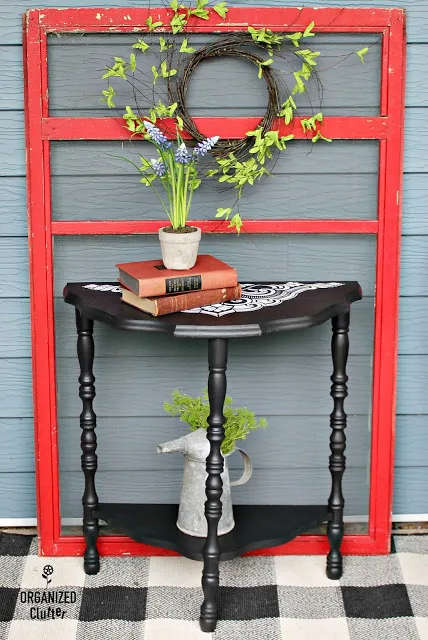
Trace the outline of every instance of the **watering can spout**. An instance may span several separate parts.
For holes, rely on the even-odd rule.
[[[157,447],[157,453],[171,453],[178,452],[185,453],[187,449],[187,436],[182,436],[184,437],[160,444]]]
[[[167,453],[180,452],[185,454],[193,459],[204,463],[210,451],[210,444],[206,436],[206,429],[200,428],[185,435],[180,438],[158,445],[157,449],[158,453]]]

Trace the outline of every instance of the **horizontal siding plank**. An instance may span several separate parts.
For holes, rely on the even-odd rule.
[[[15,110],[24,108],[24,102],[23,87],[24,83],[23,76],[23,58],[22,47],[18,46],[0,46],[0,54],[2,62],[2,95],[1,110],[11,109]]]
[[[394,487],[394,514],[415,513],[427,513],[428,507],[426,487],[428,482],[428,468],[423,466],[396,467]],[[16,518],[35,517],[35,501],[34,474],[30,472],[29,473],[2,473],[2,494],[0,498],[0,513],[2,518]],[[83,478],[81,473],[75,472],[72,483],[63,481],[62,509],[63,517],[81,517],[80,499],[83,488]],[[133,494],[128,499],[136,501],[148,501],[152,492],[139,489],[135,491],[125,487],[123,494],[120,486],[116,494],[99,490],[101,500],[123,500],[123,495]],[[361,503],[361,489],[360,482],[366,483],[366,474],[362,471],[352,491],[351,486],[345,486],[346,506],[351,507],[352,492],[356,494],[354,514],[361,515],[364,503]],[[310,496],[313,489],[320,486],[319,469],[315,478],[305,470],[299,480],[304,483],[305,496]],[[290,472],[290,485],[284,484],[281,490],[280,501],[292,501],[292,496],[286,487],[294,487],[297,483],[296,472],[293,468]],[[162,496],[154,498],[158,500],[173,501],[176,497],[162,487]],[[234,503],[241,502],[243,486],[234,492]],[[329,485],[327,476],[320,493],[315,499],[323,500],[323,491]],[[97,487],[103,489],[103,483],[101,478],[102,472],[98,472]],[[400,435],[400,418],[397,424],[397,443],[402,442]],[[352,469],[345,473],[344,482],[348,482],[350,475],[356,470]],[[147,487],[149,481],[153,482],[152,472],[141,486]],[[417,449],[423,453],[422,441],[418,440]],[[181,483],[181,474],[176,481]],[[275,489],[275,481],[271,489]],[[254,496],[253,503],[258,496]],[[353,514],[349,509],[348,514]]]
[[[22,357],[31,357],[31,347],[29,298],[2,298],[0,304],[0,351],[1,357],[11,357],[15,358]]]
[[[344,175],[321,174],[308,185],[306,176],[295,174],[284,180],[279,176],[247,192],[242,199],[242,216],[247,219],[258,219],[262,216],[291,218],[297,215],[301,218],[321,217],[330,218],[373,218],[377,215],[373,205],[376,199],[377,178],[375,174],[355,174]],[[159,205],[153,198],[152,193],[140,184],[136,175],[125,175],[116,177],[92,176],[57,176],[52,178],[52,197],[53,219],[62,220],[95,219],[133,219],[156,218],[160,216]],[[1,177],[0,182],[0,236],[25,236],[27,232],[26,191],[25,177]],[[428,235],[428,174],[404,174],[402,235]],[[192,217],[199,219],[213,219],[213,213],[217,207],[230,202],[230,192],[218,189],[216,183],[203,185],[195,194]],[[265,189],[269,189],[269,206],[266,207]],[[311,189],[316,189],[316,201],[313,194]],[[334,189],[335,197],[330,197]],[[345,200],[347,190],[349,200]]]
[[[376,214],[373,204],[376,197],[377,177],[373,174],[348,174],[348,176],[336,176],[322,175],[312,184],[316,192],[316,206],[311,193],[312,189],[309,184],[304,190],[299,187],[300,183],[307,183],[307,179],[297,175],[280,182],[281,178],[274,179],[245,195],[242,200],[241,210],[244,219],[275,218],[279,217],[290,218],[297,216],[302,219],[317,218],[374,218]],[[117,185],[114,177],[55,177],[52,182],[53,218],[59,220],[100,219],[155,219],[161,216],[158,205],[149,191],[139,184],[137,177],[125,176],[117,179]],[[24,177],[1,177],[0,182],[0,236],[27,236],[26,189]],[[405,174],[403,189],[403,208],[402,229],[403,235],[428,235],[428,176],[422,174]],[[217,184],[203,185],[195,194],[192,215],[195,219],[212,219],[217,206],[225,206],[230,203],[230,192],[217,190]],[[269,191],[269,207],[266,207],[266,197],[264,192],[267,187]],[[328,200],[334,188],[335,198]],[[347,187],[350,200],[345,200]]]
[[[399,353],[403,355],[424,355],[428,356],[428,297],[402,297],[400,300],[399,323]]]
[[[13,473],[1,473],[1,482],[0,509],[0,518],[36,518],[35,492],[35,476],[34,472],[23,472]]]
[[[28,255],[28,243],[27,238],[10,238],[0,237],[0,297],[29,297]]]
[[[80,35],[75,41],[76,46],[71,46],[72,36],[52,38],[49,44],[49,50],[56,49],[52,56],[49,76],[50,80],[52,115],[65,115],[65,111],[77,110],[74,115],[96,115],[95,111],[103,108],[99,98],[101,86],[105,81],[100,81],[104,65],[102,61],[95,63],[97,56],[92,56],[88,68],[88,48]],[[378,105],[378,91],[375,83],[378,72],[378,52],[371,46],[367,65],[356,64],[352,55],[345,61],[338,60],[336,65],[329,64],[330,70],[322,72],[321,59],[318,66],[324,90],[322,109],[327,114],[337,113],[337,108],[345,103],[347,115],[359,111],[363,115],[376,114],[374,109],[369,110],[364,106],[359,109],[358,104],[368,104],[362,99],[365,94],[360,91],[355,95],[351,89],[355,86],[370,90],[371,104]],[[23,109],[23,79],[22,46],[0,46],[0,53],[4,62],[2,109]],[[428,106],[428,92],[423,80],[427,44],[409,44],[407,50],[405,103],[409,107]],[[240,104],[245,104],[250,116],[254,110],[267,107],[263,90],[257,91],[257,81],[249,70],[250,83],[240,74],[233,83],[229,71],[225,74],[223,67],[234,61],[225,59],[219,68],[221,82],[229,84],[232,90],[240,85]],[[211,111],[219,100],[218,91],[209,96],[210,86],[201,93],[197,70],[191,84],[189,96],[189,107],[202,109],[200,115],[204,115],[206,110]],[[348,53],[359,49],[353,36],[349,44],[341,46]],[[313,109],[320,100],[316,93],[310,98]],[[307,96],[299,96],[299,105],[305,109]],[[226,114],[236,111],[236,107],[227,107],[220,103]],[[120,40],[116,37],[115,54],[119,55]],[[84,94],[81,83],[83,77],[88,86]],[[200,104],[196,104],[192,94],[197,91],[199,100]],[[120,88],[120,96],[126,91],[124,83]],[[258,99],[257,106],[250,107],[257,95]],[[213,89],[218,85],[219,77],[212,84]],[[250,102],[245,102],[241,97],[245,94]],[[358,41],[363,47],[362,36],[358,36]],[[111,57],[111,47],[108,54],[107,65]],[[346,81],[352,82],[352,87],[346,87]],[[312,48],[317,48],[316,42],[311,42]],[[66,80],[66,70],[72,77]],[[200,70],[206,77],[206,68]],[[337,56],[339,51],[333,51],[333,56]],[[89,82],[90,73],[95,77]],[[332,38],[328,35],[320,39]],[[120,107],[120,103],[116,100],[116,106]],[[57,41],[59,46],[52,47]],[[332,37],[339,38],[338,33]],[[123,104],[131,104],[129,100]],[[360,73],[365,75],[360,79]]]
[[[427,173],[413,174],[405,174],[403,181],[403,200],[402,223],[402,231],[403,235],[428,235],[428,174],[428,162],[426,168]]]
[[[165,415],[165,417],[126,417],[119,419],[104,417],[98,421],[98,453],[103,470],[174,468],[181,468],[183,463],[181,456],[167,455],[153,456],[158,444],[188,433],[188,425]],[[240,441],[237,445],[251,455],[255,467],[322,467],[329,454],[328,444],[329,432],[327,416],[270,416],[268,429],[251,433],[245,441]],[[0,418],[0,434],[2,445],[0,452],[0,467],[3,473],[34,472],[33,418]],[[426,452],[428,448],[428,419],[426,415],[397,415],[396,427],[395,468],[427,466]],[[61,418],[58,425],[60,467],[63,472],[80,469],[80,438],[79,417]],[[349,415],[348,419],[347,438],[347,467],[364,466],[368,458],[369,448],[369,417]],[[231,468],[240,468],[239,456],[234,456],[228,463]],[[288,443],[282,448],[277,445],[278,441]]]
[[[411,414],[415,415],[428,413],[428,396],[427,392],[428,386],[428,376],[427,357],[423,355],[399,356],[398,377],[397,412],[401,414]]]
[[[185,435],[188,431],[187,425],[165,415],[165,417],[155,417],[121,418],[119,422],[113,418],[105,417],[98,421],[98,453],[102,469],[113,471],[124,469],[137,469],[182,468],[182,457],[173,455],[154,456],[157,444]],[[328,442],[329,432],[327,416],[295,416],[291,418],[280,416],[270,416],[268,429],[251,433],[246,440],[237,444],[252,457],[254,468],[268,466],[289,468],[300,467],[322,467],[329,454]],[[3,473],[34,472],[33,433],[33,422],[31,418],[1,418],[0,423],[0,434],[2,445],[0,452],[0,467]],[[428,419],[426,415],[397,415],[396,427],[395,468],[427,467],[426,452],[428,448]],[[80,470],[80,433],[78,416],[74,418],[61,418],[58,426],[61,472]],[[347,420],[347,467],[365,466],[370,448],[368,417],[350,415]],[[238,454],[228,461],[231,469],[240,469],[240,460]],[[276,446],[279,440],[287,443],[287,447]]]
[[[331,359],[327,356],[301,357],[287,356],[275,358],[259,358],[237,357],[231,365],[228,376],[230,393],[237,405],[243,404],[262,415],[298,415],[302,413],[303,399],[305,415],[328,415],[331,410],[330,390]],[[180,389],[186,393],[199,394],[207,381],[207,366],[205,360],[200,359],[184,363],[182,358],[128,358],[98,358],[94,370],[97,380],[97,397],[95,401],[95,409],[99,416],[116,416],[120,415],[141,416],[164,416],[162,406],[179,380]],[[2,358],[0,362],[1,395],[3,399],[0,409],[0,417],[32,417],[32,405],[31,360],[26,358]],[[369,411],[371,377],[370,356],[352,356],[349,363],[350,395],[347,404],[348,414],[365,414]],[[81,411],[77,382],[79,373],[77,359],[65,358],[57,361],[58,396],[59,416],[64,417],[78,416]]]
[[[428,467],[427,455],[428,449],[428,416],[424,415],[398,415],[396,422],[395,457],[395,468],[414,467]],[[426,508],[424,512],[428,513],[428,491],[426,491]],[[421,480],[424,473],[422,469],[421,474]],[[412,514],[412,511],[407,512]]]
[[[1,444],[0,453],[0,479],[6,473],[29,472],[34,472],[34,447],[33,420],[30,418],[0,418],[0,440]],[[1,508],[1,496],[0,499],[0,518],[4,517]]]
[[[248,190],[241,200],[240,209],[243,219],[274,219],[283,218],[316,219],[377,219],[377,174],[358,174],[320,175],[309,180],[307,175],[291,174],[287,177],[278,175],[259,184],[252,191]],[[123,220],[156,219],[163,216],[163,211],[154,192],[140,183],[138,173],[134,170],[134,175],[118,176],[74,176],[54,177],[52,181],[52,202],[53,220]],[[213,219],[218,207],[230,207],[236,195],[217,181],[205,181],[192,198],[191,219]],[[266,207],[267,193],[269,199]]]
[[[273,468],[267,468],[255,474],[247,484],[233,489],[232,499],[235,504],[322,504],[327,502],[331,484],[330,474],[328,468],[322,469],[284,470]],[[96,479],[97,492],[101,502],[162,503],[174,503],[179,501],[182,479],[182,470],[157,471],[124,473],[98,471]],[[345,515],[364,515],[368,513],[368,490],[366,469],[354,468],[344,475],[343,485],[346,498],[345,507]],[[81,497],[83,490],[83,476],[81,472],[60,473],[61,499],[61,517],[81,517]]]
[[[407,173],[414,173],[427,172],[428,168],[428,164],[425,141],[428,134],[428,129],[427,110],[422,108],[405,109],[404,137],[405,141],[404,150],[404,171]]]
[[[27,236],[26,187],[25,178],[21,177],[0,177],[0,236]]]
[[[261,358],[238,357],[230,366],[228,373],[228,389],[236,404],[248,406],[259,415],[301,415],[303,406],[305,415],[328,415],[331,410],[330,388],[331,360],[328,356],[300,357],[281,357]],[[160,416],[164,415],[163,402],[169,398],[172,390],[178,385],[184,393],[199,394],[207,380],[207,363],[198,359],[184,362],[182,358],[118,358],[114,359],[98,358],[94,371],[97,381],[97,394],[94,407],[99,416]],[[370,398],[370,356],[354,356],[349,359],[349,396],[346,407],[349,414],[365,414],[369,412]],[[59,416],[71,417],[81,414],[81,404],[77,391],[78,365],[75,359],[58,359],[57,375]],[[0,411],[7,411],[5,406]]]
[[[134,383],[142,390],[147,389],[150,393],[138,395],[134,389],[120,389],[122,381],[111,380],[105,370],[97,373],[98,381],[98,399],[96,403],[100,415],[132,414],[131,407],[136,404],[136,415],[162,415],[162,402],[167,399],[180,374],[168,376],[160,366],[156,374],[166,379],[158,381],[163,385],[162,390],[152,380],[145,384],[146,370],[145,361],[129,359],[129,364],[123,370],[128,371],[132,368],[135,380],[139,379],[142,383]],[[0,415],[15,417],[17,413],[23,417],[32,415],[31,381],[31,362],[26,359],[2,359],[0,367],[8,374],[2,373],[4,400]],[[422,356],[401,356],[399,362],[398,408],[399,413],[428,413],[428,405],[424,402],[426,383],[426,359]],[[301,412],[301,403],[298,397],[294,399],[288,397],[299,390],[312,366],[303,358],[292,362],[300,379],[293,387],[294,391],[288,387],[290,372],[287,368],[287,358],[283,358],[275,367],[279,380],[274,387],[282,402],[274,404],[277,414],[297,413]],[[241,358],[235,362],[229,376],[231,392],[236,402],[246,403],[260,413],[269,414],[276,397],[272,389],[267,391],[267,397],[254,399],[254,406],[245,391],[246,383],[237,379],[246,371],[246,360]],[[65,415],[78,415],[80,408],[79,401],[67,387],[74,388],[78,373],[74,362],[59,361],[59,384],[60,414]],[[312,375],[308,383],[313,389],[312,393],[316,395],[310,405],[305,406],[305,413],[318,415],[320,407],[325,407],[324,412],[330,411],[327,389],[321,389],[327,385],[330,366],[329,359],[316,358],[316,366],[319,376]],[[363,359],[359,358],[352,363],[350,393],[348,413],[361,412],[368,401],[368,385],[363,382],[367,376],[361,369]],[[193,394],[200,392],[200,380],[205,378],[205,367],[197,363],[183,380],[182,389]],[[259,385],[268,385],[269,373],[269,363],[261,360],[257,372],[260,379]],[[119,387],[123,405],[118,408],[112,396],[115,387]],[[172,360],[169,369],[180,369],[180,363]],[[413,375],[410,383],[409,369],[420,373]],[[116,376],[121,379],[120,371],[118,367]],[[106,359],[99,359],[101,367]],[[362,399],[366,404],[361,405]]]
[[[99,100],[100,91],[104,88],[100,70],[111,62],[111,46],[105,56],[94,67],[93,62],[103,55],[93,46],[91,69],[86,66],[90,48],[80,38],[71,52],[68,37],[66,45],[61,38],[59,45],[64,52],[60,55],[58,49],[52,55],[52,65],[50,74],[53,115],[69,115],[96,116],[94,110],[109,110]],[[339,58],[332,64],[339,53],[337,45],[319,47],[321,53],[331,57],[328,62],[329,70],[323,71],[327,59],[319,59],[318,70],[324,91],[321,107],[325,114],[367,115],[375,114],[379,103],[379,63],[378,48],[371,46],[365,67],[356,65],[352,55],[344,62]],[[217,108],[225,115],[232,115],[239,105],[243,105],[250,116],[267,107],[264,90],[255,83],[251,66],[246,74],[242,74],[242,63],[225,59],[213,69],[211,85],[200,91],[202,72],[207,80],[207,69],[196,70],[189,89],[188,101],[193,114],[204,115],[220,115]],[[428,91],[423,81],[427,44],[411,44],[407,45],[405,107],[417,107],[428,106]],[[311,92],[299,97],[299,108],[306,109],[312,104],[311,111],[321,102],[317,92],[311,85]],[[117,108],[134,102],[131,90],[126,100],[126,86],[117,83],[117,98],[115,102]],[[213,90],[220,83],[224,84],[226,94],[236,101],[236,105],[227,107]],[[122,48],[126,58],[127,50],[121,39],[115,36],[115,54],[119,56]],[[349,43],[340,47],[347,54],[358,49],[354,37]],[[79,82],[84,72],[88,90],[83,95]],[[311,47],[317,50],[319,37],[311,42]],[[352,90],[353,86],[363,88],[356,94]],[[147,68],[151,66],[145,56],[144,60]],[[13,77],[14,86],[21,87]],[[69,86],[73,95],[66,94]],[[234,69],[239,64],[239,75]],[[347,82],[353,83],[350,91]],[[225,67],[230,67],[230,71],[224,72]],[[87,81],[91,73],[91,82]],[[333,38],[340,38],[338,33]],[[331,38],[330,34],[323,38]],[[76,58],[75,69],[73,64]]]
[[[406,236],[402,238],[401,255],[401,285],[400,292],[402,297],[423,296],[428,296],[428,262],[427,258],[428,252],[428,236]]]
[[[33,414],[32,381],[31,358],[0,358],[0,396],[2,400],[0,407],[0,418],[31,418]]]
[[[393,514],[415,514],[420,513],[425,515],[428,511],[428,494],[427,490],[428,482],[428,466],[421,467],[402,467],[395,470]]]
[[[275,167],[275,174],[287,176],[291,173],[303,174],[307,176],[318,172],[335,174],[364,173],[377,173],[378,163],[378,142],[373,140],[354,141],[344,140],[337,140],[331,145],[327,143],[313,145],[310,141],[300,140],[289,144],[289,153],[279,154]],[[123,142],[87,141],[54,141],[51,145],[51,171],[53,176],[62,176],[81,175],[85,176],[100,175],[135,175],[135,170],[122,157],[132,159],[138,163],[140,154],[153,155],[153,147],[149,142],[132,140]],[[289,162],[291,152],[293,161]],[[265,185],[271,184],[266,181]]]
[[[308,91],[296,99],[299,108],[316,112],[321,108],[330,108],[329,112],[344,115],[349,114],[349,108],[361,107],[366,115],[377,115],[379,110],[380,46],[375,35],[370,46],[370,64],[362,65],[357,56],[351,53],[364,46],[357,36],[352,44],[336,44],[340,36],[332,35],[329,44],[311,40],[311,47],[320,52],[316,68],[317,78],[308,83]],[[104,39],[97,37],[99,44],[93,44],[92,37],[82,37],[81,46],[68,45],[67,38],[61,39],[60,46],[49,47],[50,106],[55,110],[61,110],[63,115],[81,115],[81,110],[94,110],[94,116],[111,110],[99,100],[107,83],[102,77],[105,68],[112,65],[113,55],[128,59],[132,43],[136,41],[136,36],[125,36],[120,43],[111,44],[108,35]],[[209,115],[224,116],[233,112],[242,116],[262,113],[266,110],[267,98],[266,83],[257,79],[257,68],[249,61],[230,58],[208,60],[194,71],[186,98],[187,105],[193,115]],[[143,112],[153,104],[152,89],[152,65],[158,66],[162,57],[159,51],[159,41],[156,35],[149,50],[142,56],[137,57],[137,69],[134,82],[138,91],[138,105]],[[274,57],[273,69],[281,75],[281,80],[289,87],[294,82],[293,73],[301,67],[301,59],[289,48],[281,51],[283,57]],[[131,84],[112,77],[110,81],[117,95],[114,102],[118,111],[136,103]],[[190,35],[189,43],[196,48],[212,39],[211,34],[196,38]],[[166,87],[156,84],[157,96],[164,102],[168,101]],[[174,66],[183,60],[183,56],[174,56]],[[223,97],[227,95],[227,108]],[[178,47],[182,38],[178,35]]]
[[[22,111],[0,111],[0,176],[21,176],[25,175],[25,149],[24,126],[24,115]]]
[[[428,44],[415,45],[407,45],[406,60],[406,82],[405,105],[411,107],[428,107],[428,88],[423,80],[425,73],[426,58],[428,50]]]
[[[116,418],[106,417],[99,420],[97,430],[100,468],[104,471],[137,471],[183,469],[183,454],[157,454],[157,445],[190,433],[188,425],[166,415],[160,417]],[[268,467],[281,469],[290,468],[323,468],[327,466],[330,453],[329,443],[330,431],[328,413],[324,416],[269,416],[267,428],[250,433],[246,439],[237,442],[237,446],[245,451],[251,457],[254,469],[258,471]],[[58,424],[60,463],[61,472],[80,471],[80,423],[77,417],[60,419]],[[349,416],[347,432],[347,467],[365,467],[369,458],[369,416]],[[227,459],[229,468],[234,470],[233,477],[238,477],[242,464],[240,455],[235,453]]]
[[[24,2],[20,0],[12,4],[4,3],[0,4],[0,44],[19,44],[22,40],[22,21],[21,14],[31,8],[38,8],[41,3],[37,0],[28,0]],[[425,0],[389,0],[388,6],[406,8],[407,26],[407,37],[409,42],[428,42],[428,8]],[[102,7],[144,7],[149,6],[148,0],[104,0]],[[233,6],[272,6],[272,0],[234,0]],[[71,5],[70,0],[44,0],[43,8],[56,7],[66,7]],[[332,7],[337,7],[337,0],[323,0],[318,2],[317,6]],[[372,0],[369,8],[385,7],[385,0]],[[91,8],[94,4],[93,0],[79,0],[78,6]],[[347,0],[346,5],[350,7],[361,8],[361,0]],[[302,6],[301,0],[287,0],[287,6],[296,7]]]
[[[376,240],[375,236],[325,235],[295,235],[291,234],[262,236],[219,236],[203,234],[199,253],[209,253],[227,262],[233,262],[241,282],[266,279],[270,281],[305,280],[359,280],[365,297],[373,295],[375,271]],[[56,237],[54,246],[55,260],[55,296],[60,297],[66,282],[115,281],[117,274],[115,263],[137,260],[152,259],[159,257],[159,240],[152,236],[87,237]],[[256,260],[257,256],[263,256],[263,260]]]

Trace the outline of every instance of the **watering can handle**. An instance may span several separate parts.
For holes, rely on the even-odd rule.
[[[250,457],[245,452],[238,448],[237,447],[237,451],[239,451],[243,459],[244,466],[244,470],[242,476],[238,479],[234,481],[230,481],[230,486],[237,486],[245,484],[251,478],[252,472],[252,463]]]

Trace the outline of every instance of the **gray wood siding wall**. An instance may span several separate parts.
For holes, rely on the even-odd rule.
[[[0,411],[0,518],[35,516],[34,479],[25,187],[21,30],[21,13],[38,3],[33,0],[11,4],[0,0],[0,50],[4,64],[0,120]],[[269,419],[269,430],[251,435],[244,447],[254,457],[255,473],[251,482],[234,493],[236,502],[324,501],[330,484],[326,465],[328,451],[329,326],[309,331],[256,341],[238,341],[231,345],[229,389],[236,402],[244,403]],[[95,345],[100,356],[96,362],[100,465],[98,484],[103,499],[120,500],[127,491],[131,500],[153,499],[167,502],[177,500],[182,457],[152,455],[157,443],[183,432],[183,425],[163,416],[162,403],[175,385],[191,393],[200,391],[206,376],[205,344],[141,339],[98,326]],[[395,486],[395,513],[428,513],[428,430],[426,313],[428,309],[427,206],[426,114],[428,93],[423,73],[428,46],[428,7],[425,0],[406,0],[388,3],[408,9],[406,130]],[[352,309],[348,450],[349,469],[345,484],[348,514],[367,514],[370,397],[375,249],[373,237],[226,237],[204,238],[203,249],[237,265],[241,280],[254,278],[291,279],[359,278],[366,298]],[[313,192],[306,188],[306,174],[316,172],[316,204],[318,217],[375,217],[377,145],[369,142],[337,143],[316,147],[309,156],[304,142],[294,144],[292,162],[285,155],[277,167],[278,177],[243,202],[246,217],[294,217],[297,206],[300,217],[313,217]],[[55,277],[58,371],[58,386],[62,511],[64,517],[79,515],[82,481],[80,476],[77,380],[73,312],[60,301],[62,286],[68,280],[108,280],[115,277],[113,262],[156,256],[156,238],[58,238],[55,243]],[[52,188],[53,214],[56,219],[149,217],[154,203],[131,174],[125,175],[122,162],[106,157],[122,145],[84,142],[52,144]],[[86,49],[70,42],[56,44],[51,76],[54,113],[92,114],[99,107],[97,87],[88,92],[88,100],[78,100],[79,65]],[[365,94],[340,84],[347,78],[339,70],[324,79],[330,95],[323,107],[324,113],[376,113],[376,65],[354,66]],[[210,217],[214,204],[221,207],[225,195],[207,188],[195,200],[195,216]],[[258,113],[263,103],[252,82],[230,93],[245,100],[248,115]],[[212,108],[216,93],[206,89],[191,102],[200,113]],[[103,68],[99,46],[93,48],[94,69]],[[141,6],[142,2],[117,0],[104,6]],[[228,70],[230,87],[239,82],[232,64]],[[64,0],[52,0],[44,6],[71,6]],[[255,256],[263,256],[262,273],[255,263]],[[220,98],[216,104],[218,115],[225,102]],[[238,473],[239,461],[232,461],[233,473]],[[317,3],[322,6],[337,6],[335,1]],[[74,5],[89,6],[94,3],[81,1]],[[349,0],[347,6],[365,6]],[[218,70],[212,69],[213,78],[219,79]],[[379,56],[374,46],[372,62]],[[235,5],[252,5],[236,0]],[[370,6],[384,6],[381,0]]]

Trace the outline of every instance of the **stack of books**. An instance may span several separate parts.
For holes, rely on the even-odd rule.
[[[116,264],[119,271],[118,279],[122,290],[122,301],[154,316],[158,316],[237,299],[241,298],[241,288],[237,280],[237,273],[234,268],[210,255],[199,255],[195,266],[189,270],[179,271],[166,269],[161,260],[154,260]]]

